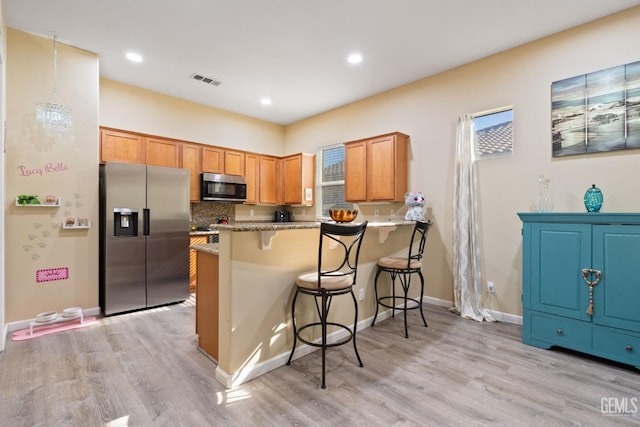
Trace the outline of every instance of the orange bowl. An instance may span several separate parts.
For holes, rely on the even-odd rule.
[[[334,208],[330,208],[330,214],[331,218],[336,222],[341,222],[345,223],[348,222],[352,222],[357,217],[358,211],[357,209],[350,209]]]

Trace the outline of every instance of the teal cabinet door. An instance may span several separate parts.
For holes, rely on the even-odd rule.
[[[596,324],[620,328],[640,333],[640,225],[593,225],[593,268],[602,272],[602,277],[599,283],[593,288],[593,322]]]
[[[531,223],[531,253],[529,298],[531,310],[582,320],[592,320],[586,312],[589,302],[588,287],[582,277],[582,269],[591,267],[591,226],[587,224],[565,224]]]

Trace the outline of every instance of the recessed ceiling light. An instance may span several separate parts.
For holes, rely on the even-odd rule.
[[[354,64],[360,63],[362,61],[362,57],[361,55],[357,53],[352,53],[354,54],[350,54],[347,59],[349,63]]]
[[[133,62],[134,62],[138,63],[143,61],[143,59],[141,55],[137,53],[133,52],[129,52],[126,54],[126,58]]]
[[[261,97],[261,104],[264,105],[269,105],[273,102],[272,101],[271,99],[267,97],[263,97],[262,99]]]

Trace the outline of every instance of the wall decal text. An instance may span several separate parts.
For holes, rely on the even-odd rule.
[[[20,176],[41,176],[44,174],[57,173],[67,171],[69,170],[69,166],[62,162],[48,162],[41,167],[30,167],[23,165],[18,166]]]

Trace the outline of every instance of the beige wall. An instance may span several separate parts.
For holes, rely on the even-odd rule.
[[[640,35],[640,6],[630,10],[554,36],[358,102],[283,128],[283,127],[98,78],[98,60],[96,55],[59,44],[58,92],[63,101],[74,110],[74,134],[61,144],[50,144],[33,130],[35,104],[47,99],[51,89],[51,41],[8,29],[7,62],[7,130],[5,227],[6,259],[6,321],[31,318],[38,312],[73,305],[88,307],[97,305],[97,227],[87,232],[67,232],[53,226],[67,214],[89,216],[97,225],[97,125],[101,125],[275,155],[315,151],[318,147],[393,131],[403,131],[411,136],[410,190],[424,192],[428,199],[428,215],[435,223],[429,237],[425,271],[429,296],[451,301],[451,273],[453,166],[455,126],[458,115],[514,104],[515,151],[512,157],[482,161],[479,165],[480,219],[484,279],[496,282],[497,291],[492,307],[506,313],[521,315],[520,292],[521,257],[520,224],[515,212],[528,210],[537,193],[536,178],[540,173],[551,178],[555,211],[582,211],[582,194],[594,182],[605,192],[603,211],[640,211],[640,182],[634,178],[640,154],[638,150],[552,159],[550,139],[550,85],[553,81],[639,60],[634,43]],[[12,206],[16,193],[57,193],[66,205],[53,212],[31,211]],[[53,160],[70,165],[68,172],[40,177],[19,177],[18,165],[41,165]],[[34,284],[36,269],[70,266],[70,280]],[[42,227],[48,227],[51,234],[44,239]]]
[[[282,155],[282,145],[284,130],[282,126],[190,102],[169,96],[105,79],[100,79],[100,125],[104,126],[200,143],[274,155]]]
[[[429,296],[452,300],[451,254],[452,250],[452,208],[455,130],[458,116],[508,105],[514,105],[515,149],[512,157],[480,161],[478,165],[479,198],[483,277],[496,283],[497,292],[492,302],[494,310],[521,316],[521,225],[515,213],[529,210],[537,195],[537,176],[543,174],[551,179],[551,188],[555,211],[584,211],[582,196],[593,182],[603,190],[605,200],[602,211],[640,211],[640,182],[637,171],[640,160],[640,150],[586,155],[554,159],[551,155],[550,120],[550,86],[553,81],[640,60],[635,43],[640,37],[640,6],[628,11],[458,68],[288,126],[285,135],[285,153],[313,150],[317,147],[393,131],[406,132],[411,138],[410,190],[424,192],[428,200],[428,216],[436,222],[429,237],[425,272]]]
[[[6,322],[31,319],[40,312],[75,306],[94,308],[98,306],[98,134],[98,60],[97,55],[58,43],[57,74],[57,102],[72,109],[74,122],[73,130],[58,140],[45,135],[35,121],[36,104],[50,100],[53,86],[53,49],[51,40],[8,28],[7,34],[6,99],[7,114],[5,179],[6,183],[5,217],[6,273]],[[62,207],[37,208],[15,207],[15,198],[18,194],[57,195],[62,201]],[[36,270],[67,267],[69,271],[69,279],[36,283]],[[63,230],[60,225],[66,216],[82,216],[91,219],[93,227],[89,230]],[[26,171],[39,172],[30,175]]]

